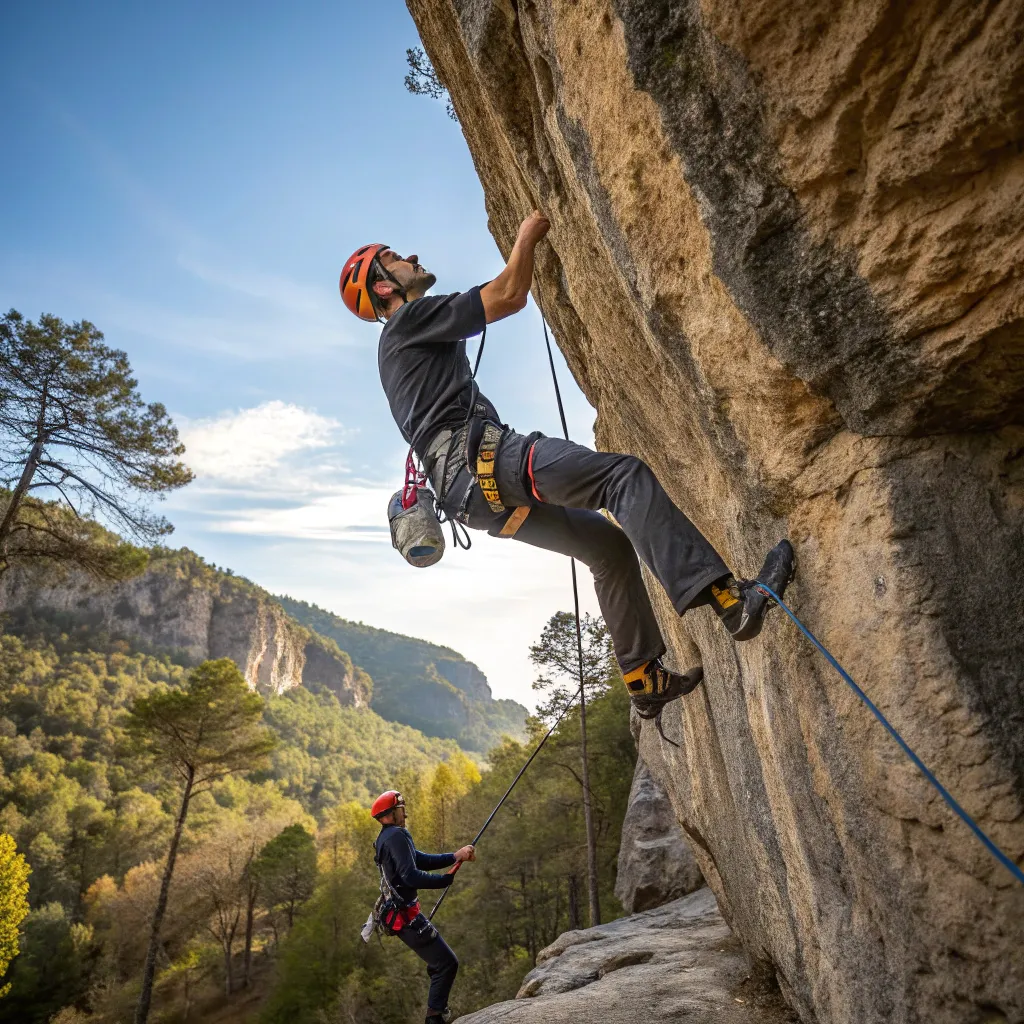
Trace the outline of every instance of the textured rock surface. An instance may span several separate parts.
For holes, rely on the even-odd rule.
[[[365,705],[371,681],[335,643],[297,624],[266,592],[247,581],[212,570],[188,552],[186,557],[156,558],[143,576],[115,585],[101,583],[79,573],[48,579],[32,572],[12,571],[0,577],[0,612],[54,619],[64,627],[85,626],[139,642],[154,651],[167,651],[193,665],[208,658],[230,657],[239,665],[251,687],[265,694],[280,693],[300,684],[324,684],[335,692],[343,704]]]
[[[675,817],[675,813],[663,788],[653,777],[642,759],[638,759],[622,829],[615,889],[615,893],[628,915],[652,909],[696,890],[705,884],[700,869]]]
[[[451,94],[484,189],[492,233],[507,254],[521,217],[540,204],[552,219],[551,243],[541,248],[537,290],[573,373],[597,410],[597,443],[646,458],[679,504],[742,575],[756,572],[764,552],[784,533],[794,540],[801,568],[791,601],[965,806],[1019,864],[1024,855],[1024,629],[1024,408],[1024,164],[1024,5],[1019,2],[813,0],[408,0],[426,48]],[[641,753],[670,798],[727,920],[756,961],[770,964],[804,1021],[1024,1021],[1024,892],[957,821],[855,698],[777,613],[761,640],[736,648],[703,609],[678,621],[653,587],[671,645],[697,644],[706,670],[706,685],[664,716],[672,748],[645,724]]]
[[[705,889],[650,911],[594,928],[565,933],[538,955],[538,966],[527,975],[515,1001],[497,1004],[459,1019],[464,1024],[577,1024],[584,1021],[611,1024],[683,1021],[693,1024],[782,1024],[796,1020],[776,993],[757,982],[750,962],[720,916],[710,890]]]

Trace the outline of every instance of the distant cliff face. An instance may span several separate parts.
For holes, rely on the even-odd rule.
[[[300,623],[333,640],[373,677],[372,708],[386,719],[407,724],[430,735],[457,740],[464,749],[485,752],[507,735],[523,740],[527,708],[511,700],[494,700],[486,677],[479,667],[449,648],[346,620],[308,603],[281,596],[282,607]]]
[[[599,446],[645,457],[676,501],[742,576],[755,574],[765,551],[785,534],[795,543],[800,568],[791,601],[972,814],[1019,863],[1024,857],[1024,589],[1024,178],[1024,6],[1020,3],[720,0],[407,0],[429,55],[451,95],[485,192],[491,231],[507,255],[521,217],[541,205],[553,227],[539,254],[536,290],[576,379],[596,409]],[[759,641],[734,647],[705,608],[679,621],[653,587],[674,655],[686,666],[695,645],[706,671],[705,685],[663,716],[670,747],[645,723],[641,755],[670,798],[723,913],[756,960],[771,965],[800,1017],[825,1024],[927,1021],[947,1024],[1024,1019],[1024,893],[954,818],[858,701],[777,611]]]
[[[296,622],[264,591],[245,580],[212,569],[189,551],[156,555],[143,576],[115,585],[95,581],[80,573],[54,576],[14,570],[0,577],[0,614],[52,618],[68,626],[86,626],[130,639],[153,650],[168,651],[192,665],[208,658],[230,657],[239,665],[251,687],[265,694],[278,694],[300,684],[323,684],[335,692],[343,704],[362,705],[369,700],[370,680],[333,641],[317,636]]]

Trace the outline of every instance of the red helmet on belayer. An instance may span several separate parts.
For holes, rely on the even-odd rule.
[[[374,802],[371,808],[371,814],[374,818],[379,820],[381,816],[390,812],[399,807],[405,807],[405,802],[401,792],[390,790],[381,794]]]
[[[385,280],[392,284],[399,295],[405,299],[405,291],[397,280],[380,262],[379,254],[389,248],[385,243],[376,243],[360,247],[346,261],[341,274],[339,284],[341,296],[347,308],[361,319],[371,322],[380,321],[373,285],[378,281]]]

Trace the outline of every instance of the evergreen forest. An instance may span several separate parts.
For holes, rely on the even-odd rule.
[[[399,787],[409,803],[409,827],[421,849],[447,850],[470,841],[545,729],[545,723],[532,719],[526,744],[508,737],[477,763],[450,741],[433,738],[363,708],[343,707],[331,690],[300,687],[262,701],[262,722],[277,741],[262,767],[215,781],[191,803],[162,929],[150,1021],[400,1022],[421,1020],[426,981],[421,963],[395,939],[363,943],[358,934],[379,890],[371,848],[377,829],[366,808],[384,788]],[[28,868],[28,913],[21,925],[20,950],[4,977],[11,990],[0,1001],[0,1022],[128,1024],[136,1008],[147,932],[177,807],[177,782],[167,771],[138,757],[125,727],[133,703],[184,686],[190,670],[170,659],[84,629],[62,634],[52,628],[0,638],[0,832],[11,836]],[[574,709],[567,714],[482,841],[478,861],[464,868],[437,921],[463,962],[454,1000],[460,1013],[513,995],[541,949],[567,928],[587,925],[586,846],[581,805],[579,718]],[[619,913],[612,890],[619,836],[635,759],[624,688],[600,686],[588,705],[591,786],[596,820],[601,900],[607,918]]]

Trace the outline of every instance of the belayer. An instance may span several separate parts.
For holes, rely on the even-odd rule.
[[[525,307],[533,276],[535,247],[549,230],[549,221],[537,210],[523,221],[506,267],[494,280],[461,293],[426,296],[436,279],[413,254],[404,258],[383,244],[363,245],[345,263],[339,284],[345,305],[364,321],[384,321],[378,348],[379,374],[397,426],[420,460],[444,515],[462,525],[575,557],[591,569],[601,610],[612,637],[615,654],[635,707],[644,718],[656,717],[666,703],[692,691],[704,676],[699,665],[679,674],[661,664],[666,648],[641,576],[638,554],[662,584],[678,613],[709,604],[735,641],[745,641],[758,636],[770,601],[736,577],[708,541],[670,499],[649,467],[635,456],[600,452],[536,432],[524,436],[504,425],[492,403],[480,393],[466,355],[466,340]],[[757,579],[781,597],[794,572],[794,553],[784,539],[769,552]],[[621,530],[599,513],[602,508],[611,513]]]
[[[462,862],[475,860],[474,846],[465,846],[454,853],[426,854],[418,850],[405,826],[406,810],[403,796],[398,791],[385,791],[372,805],[371,814],[382,826],[375,843],[375,861],[381,874],[381,896],[374,914],[383,931],[396,935],[426,963],[430,983],[425,1024],[447,1024],[451,1019],[448,1000],[460,962],[433,924],[420,912],[417,889],[422,888],[446,888],[454,880],[454,873],[430,874],[433,870],[452,867]]]

